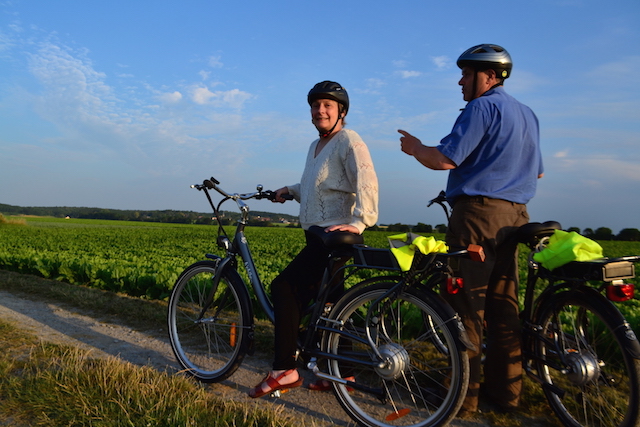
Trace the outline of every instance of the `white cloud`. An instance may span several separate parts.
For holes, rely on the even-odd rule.
[[[215,68],[221,68],[223,67],[223,63],[220,61],[221,57],[219,56],[211,56],[208,62],[210,67]]]
[[[116,101],[112,89],[104,82],[106,75],[93,69],[91,61],[84,57],[84,53],[74,53],[65,47],[48,42],[43,42],[35,53],[29,54],[29,70],[38,80],[42,85],[44,89],[38,98],[41,112],[51,120],[61,120],[66,122],[72,120],[86,121],[106,117],[111,104]]]
[[[446,56],[434,56],[436,57],[431,57],[432,60],[438,69],[445,69],[450,68],[451,64],[449,58]]]
[[[227,91],[218,91],[212,92],[206,87],[195,87],[192,92],[192,100],[196,103],[201,105],[227,106],[236,109],[241,108],[245,102],[253,97],[251,94],[238,89],[234,89]]]
[[[167,103],[175,103],[179,101],[183,98],[182,94],[178,91],[173,91],[175,92],[168,93],[164,93],[159,96],[159,98],[162,102]]]
[[[421,72],[417,71],[402,70],[397,72],[402,78],[412,78],[421,76],[422,74]]]
[[[210,99],[216,96],[213,92],[209,91],[209,89],[205,87],[198,87],[193,90],[192,95],[192,100],[196,103],[202,105],[208,103]]]

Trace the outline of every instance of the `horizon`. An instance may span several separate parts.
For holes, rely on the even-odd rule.
[[[62,206],[58,205],[50,206],[27,206],[11,205],[0,203],[6,205],[18,208],[32,208],[36,209],[40,208],[44,209],[51,208],[87,209],[96,209],[120,211],[145,212],[161,212],[165,211],[186,212],[192,212],[198,214],[211,215],[212,213],[202,211],[174,209],[123,209],[107,208],[95,206]],[[414,227],[420,224],[431,226],[435,228],[441,225],[446,225],[446,217],[445,220],[439,223],[426,223],[420,221],[416,223],[409,223],[397,222],[383,223],[379,221],[376,224],[377,227],[385,227],[398,224]],[[608,227],[598,226],[596,227],[587,227],[579,229],[581,234],[588,230],[595,231],[601,228],[609,228],[614,236],[618,235],[624,230],[640,230],[640,227],[625,227],[617,231]],[[250,212],[256,212],[273,215],[280,215],[298,217],[298,215],[281,212],[277,212],[266,210],[258,210],[250,208]],[[564,231],[572,228],[578,228],[574,226],[563,226]],[[239,213],[232,210],[222,210],[225,212]],[[19,214],[14,216],[27,215],[25,214]]]

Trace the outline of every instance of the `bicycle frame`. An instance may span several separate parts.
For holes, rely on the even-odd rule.
[[[259,185],[256,193],[240,194],[229,194],[216,185],[220,183],[213,178],[207,180],[201,185],[192,185],[192,187],[204,191],[207,198],[218,220],[219,228],[217,244],[226,251],[226,256],[222,258],[213,254],[205,254],[206,258],[218,261],[218,267],[214,281],[219,281],[227,265],[234,267],[239,255],[242,260],[251,286],[261,307],[270,321],[274,323],[274,308],[264,285],[261,280],[253,259],[244,231],[248,221],[249,206],[243,201],[254,198],[268,198],[273,196],[273,192],[263,192],[263,188]],[[219,206],[228,199],[235,200],[242,214],[237,224],[233,239],[229,240],[219,219]],[[216,208],[209,193],[208,189],[214,189],[224,196]]]

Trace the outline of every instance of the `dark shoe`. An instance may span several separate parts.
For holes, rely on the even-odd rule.
[[[456,414],[456,418],[468,420],[470,419],[474,419],[477,415],[477,411],[472,411],[464,409],[460,409],[457,415]]]
[[[517,405],[506,405],[499,402],[490,395],[485,384],[481,384],[480,389],[480,405],[488,411],[494,412],[500,414],[508,414],[516,412],[518,409]]]

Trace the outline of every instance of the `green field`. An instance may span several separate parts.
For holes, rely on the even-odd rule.
[[[215,244],[217,227],[212,226],[97,220],[42,218],[26,218],[26,226],[6,225],[0,227],[0,268],[91,287],[155,299],[162,299],[167,297],[180,272],[189,265],[204,258],[206,253],[223,254]],[[301,248],[304,242],[303,230],[294,228],[268,227],[247,227],[246,232],[262,280],[266,285],[282,270]],[[386,236],[392,233],[376,232],[367,232],[366,239],[369,245],[377,247],[387,247]]]
[[[33,274],[52,279],[150,299],[166,299],[174,283],[181,271],[189,265],[204,258],[205,253],[223,254],[215,244],[217,227],[213,226],[78,219],[63,219],[35,217],[26,219],[26,225],[0,225],[0,268],[26,274]],[[274,227],[247,227],[246,233],[262,282],[268,285],[302,247],[304,239],[302,229]],[[614,257],[625,255],[640,254],[640,242],[599,241],[603,247],[605,256]],[[388,248],[387,236],[398,233],[379,231],[365,231],[365,241],[370,247]],[[523,245],[520,256],[521,275],[525,274],[527,252]],[[631,311],[630,315],[635,315],[637,301],[625,304],[625,311]]]

